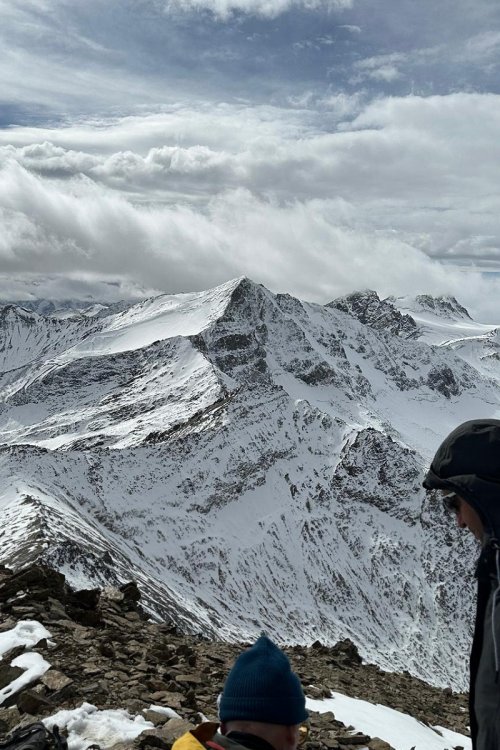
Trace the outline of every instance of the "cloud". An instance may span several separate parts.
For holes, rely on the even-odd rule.
[[[381,65],[381,66],[369,72],[368,76],[373,79],[382,81],[391,82],[401,77],[401,74],[398,70],[394,65]]]
[[[351,79],[353,83],[358,83],[361,81],[368,79],[390,82],[394,81],[402,76],[398,68],[401,63],[407,63],[409,55],[400,53],[393,53],[383,55],[365,58],[356,62],[353,67],[355,72]]]
[[[499,56],[500,48],[500,32],[490,30],[473,36],[469,38],[461,51],[462,59],[466,58],[470,63],[487,64],[491,64],[497,69],[500,64]]]
[[[18,276],[14,274],[0,274],[0,300],[5,302],[18,301],[24,302],[44,299],[56,302],[80,302],[84,305],[90,305],[95,301],[107,303],[112,303],[124,300],[136,300],[158,295],[162,292],[155,288],[147,288],[136,284],[133,280],[124,278],[111,280],[106,278],[101,278],[96,274],[83,274],[79,272],[75,274],[36,274],[24,273]]]
[[[310,91],[314,99],[333,93],[325,85],[325,73],[337,92],[348,96],[362,84],[371,98],[382,92],[400,96],[412,91],[429,94],[463,90],[498,91],[498,28],[500,6],[490,1],[445,0],[439,11],[431,0],[399,0],[396,11],[387,0],[191,0],[143,0],[131,3],[95,0],[75,4],[74,0],[0,0],[0,80],[0,127],[19,122],[55,122],[157,111],[178,101],[186,106],[201,99],[282,103],[290,99],[303,100]]]
[[[360,34],[362,31],[361,27],[356,25],[348,24],[343,24],[338,27],[344,29],[354,34]]]
[[[296,202],[283,206],[257,198],[247,190],[237,189],[212,199],[205,214],[188,207],[154,209],[134,206],[113,194],[95,190],[88,184],[72,196],[62,192],[62,186],[49,186],[17,165],[1,172],[0,201],[4,214],[10,212],[10,239],[16,248],[16,254],[0,251],[3,269],[11,269],[14,279],[27,267],[40,272],[43,280],[58,273],[60,298],[66,298],[76,277],[81,274],[87,281],[84,290],[92,289],[97,298],[105,299],[106,281],[115,278],[118,267],[124,279],[111,298],[135,296],[126,288],[133,284],[171,292],[205,288],[244,273],[277,291],[288,291],[306,299],[324,302],[354,288],[375,288],[383,295],[425,292],[452,293],[481,313],[497,311],[500,282],[483,279],[479,273],[445,267],[397,237],[380,236],[355,225],[353,207],[334,200]],[[41,281],[37,287],[47,293],[57,290],[57,285]],[[482,295],[485,304],[477,304]]]
[[[0,215],[3,229],[0,239],[0,268],[14,277],[34,273],[112,281],[117,279],[171,292],[202,289],[243,273],[271,287],[323,302],[355,287],[375,287],[385,294],[418,292],[450,292],[486,314],[500,308],[496,277],[483,278],[481,271],[500,270],[500,203],[496,165],[500,158],[500,95],[456,94],[444,97],[390,97],[369,102],[340,96],[311,100],[307,109],[202,104],[191,109],[181,105],[165,113],[50,129],[16,128],[0,134]]]
[[[141,202],[175,203],[180,192],[188,203],[205,204],[213,195],[240,187],[281,202],[305,199],[339,197],[355,206],[359,216],[372,212],[377,228],[386,224],[388,209],[401,230],[406,220],[413,233],[412,215],[421,220],[424,211],[436,217],[447,212],[462,212],[464,222],[475,223],[479,211],[483,224],[491,215],[497,192],[496,161],[500,155],[497,133],[500,125],[500,96],[458,94],[445,97],[411,97],[379,99],[364,105],[358,100],[338,96],[318,103],[317,111],[241,105],[174,109],[171,113],[141,118],[127,118],[104,125],[49,130],[17,129],[0,134],[0,141],[10,139],[12,144],[0,146],[0,155],[44,177],[82,178],[126,196],[132,190]],[[337,121],[343,113],[347,118],[330,133],[323,124]],[[41,143],[26,144],[39,134]]]
[[[350,8],[354,0],[168,0],[165,6],[166,11],[170,12],[174,9],[180,9],[184,11],[188,11],[205,9],[212,12],[216,17],[226,20],[234,13],[241,13],[268,18],[274,18],[294,8],[303,8],[309,11],[319,10],[317,9],[336,10]]]
[[[129,150],[142,154],[160,144],[173,143],[181,147],[200,144],[217,149],[223,142],[228,150],[240,150],[248,140],[272,138],[297,139],[311,130],[308,120],[314,117],[314,112],[294,111],[270,105],[255,106],[248,103],[214,103],[204,100],[198,100],[192,103],[175,103],[158,112],[148,113],[141,116],[130,116],[110,118],[90,118],[86,121],[77,121],[69,125],[52,127],[12,127],[7,130],[0,130],[0,145],[22,148],[28,145],[46,142],[68,149],[99,154],[112,154],[118,151]]]
[[[270,286],[322,301],[361,285],[397,294],[407,291],[451,291],[470,303],[477,300],[482,312],[499,308],[496,271],[500,269],[500,203],[498,183],[500,108],[498,61],[500,5],[489,0],[445,0],[439,8],[429,1],[399,0],[397,12],[387,0],[142,0],[138,3],[61,0],[0,0],[1,79],[0,126],[0,291],[10,278],[21,293],[21,279],[38,280],[48,294],[119,293],[129,297],[138,288],[178,291],[205,287],[244,273]],[[17,117],[30,126],[13,127]]]
[[[209,283],[234,275],[228,256],[227,240],[211,227],[207,218],[193,210],[178,206],[166,209],[136,207],[121,197],[86,180],[73,181],[70,189],[64,184],[51,183],[31,174],[14,162],[9,162],[0,173],[0,216],[5,230],[0,241],[1,269],[17,274],[24,270],[41,273],[94,274],[98,277],[125,277],[145,285],[173,290],[192,287],[196,278],[205,277]]]
[[[464,31],[454,35],[448,32],[443,40],[431,45],[413,44],[403,52],[394,52],[366,57],[353,62],[350,80],[354,85],[369,80],[390,83],[403,80],[412,81],[412,86],[424,76],[428,81],[427,88],[431,90],[442,87],[473,89],[477,87],[483,90],[491,85],[489,75],[495,73],[500,65],[499,51],[500,47],[500,32],[490,30],[472,33]],[[456,78],[456,83],[449,85]]]

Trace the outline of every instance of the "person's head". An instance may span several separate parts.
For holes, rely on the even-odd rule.
[[[225,735],[232,731],[246,732],[263,738],[277,750],[296,750],[300,740],[300,725],[309,718],[305,706],[305,698],[299,678],[292,670],[287,656],[266,636],[261,636],[252,647],[240,654],[230,672],[225,683],[219,706],[219,714],[221,722],[221,730]]]
[[[455,512],[458,524],[462,528],[468,528],[480,542],[485,542],[488,537],[500,538],[500,421],[491,419],[479,419],[465,422],[448,435],[438,449],[423,483],[426,489],[442,491],[445,506]]]

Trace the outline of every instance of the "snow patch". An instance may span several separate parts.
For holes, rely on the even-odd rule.
[[[170,718],[182,718],[177,712],[172,709],[168,707],[155,705],[150,705],[149,710],[151,710],[164,715]]]
[[[62,710],[42,721],[50,730],[55,724],[60,728],[66,728],[68,733],[68,750],[83,750],[93,743],[97,744],[104,750],[120,742],[132,741],[146,729],[153,729],[154,725],[140,716],[133,717],[128,711],[121,709],[98,710],[93,704],[83,703],[79,708],[71,710]]]
[[[43,659],[42,655],[35,653],[27,653],[19,656],[11,662],[11,667],[18,667],[25,670],[23,674],[0,690],[0,705],[2,705],[6,699],[28,685],[34,682],[38,679],[49,669],[51,665]]]
[[[35,646],[38,642],[44,638],[51,639],[51,633],[39,622],[32,620],[20,620],[13,629],[0,633],[0,660],[2,659],[2,655],[15,648],[22,645],[30,647]]]
[[[348,697],[340,693],[332,692],[332,699],[322,700],[306,699],[306,706],[310,710],[322,713],[332,711],[336,719],[347,725],[352,725],[355,729],[372,737],[378,737],[388,743],[396,750],[407,750],[412,747],[416,750],[449,750],[456,746],[460,746],[467,750],[472,750],[471,739],[465,736],[440,727],[430,727],[407,715],[382,705],[374,704],[361,700]]]

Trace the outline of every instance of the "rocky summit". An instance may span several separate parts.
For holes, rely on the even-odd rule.
[[[0,570],[0,636],[15,627],[16,623],[38,621],[51,633],[32,646],[51,665],[48,671],[9,696],[0,708],[0,737],[8,735],[14,728],[51,716],[60,709],[72,709],[88,701],[100,709],[119,708],[144,717],[152,725],[132,741],[116,744],[116,750],[157,748],[169,750],[175,738],[204,719],[217,720],[216,704],[226,676],[237,654],[248,644],[213,641],[180,633],[173,623],[152,622],[142,608],[137,584],[130,583],[113,588],[74,591],[67,583],[64,576],[39,564],[14,573],[5,567]],[[350,696],[385,705],[411,715],[426,725],[438,725],[466,734],[466,696],[432,687],[408,675],[384,672],[376,666],[363,663],[353,642],[346,640],[329,647],[315,641],[310,647],[297,646],[285,648],[308,696],[315,699],[328,697],[333,689]],[[332,713],[311,713],[309,750],[351,750],[354,746],[378,750],[391,750],[391,746],[379,738],[364,735],[338,721]],[[10,665],[26,648],[18,646],[3,655],[0,665],[0,690],[18,676],[20,670]],[[173,709],[178,716],[169,719],[162,711],[162,707]]]

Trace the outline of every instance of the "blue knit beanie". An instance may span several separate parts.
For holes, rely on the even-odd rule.
[[[261,636],[252,647],[238,657],[226,680],[219,707],[220,721],[225,722],[233,720],[255,721],[289,726],[299,724],[308,719],[308,713],[305,708],[305,697],[298,676],[292,672],[290,663],[286,655],[266,636]]]

